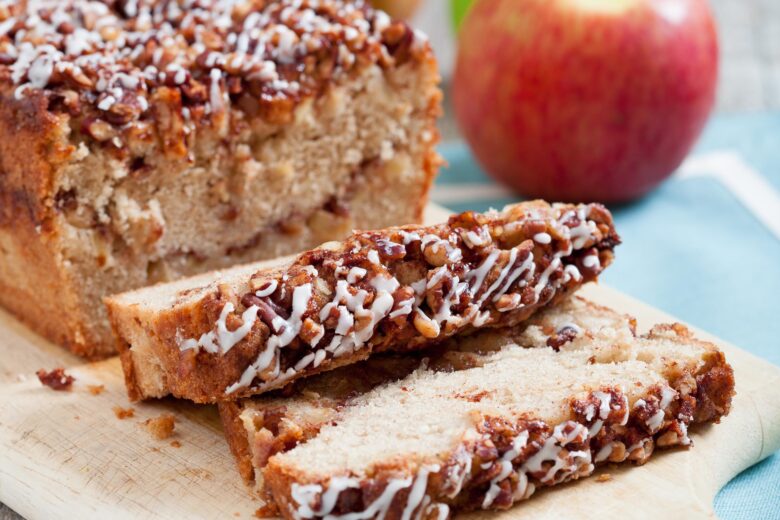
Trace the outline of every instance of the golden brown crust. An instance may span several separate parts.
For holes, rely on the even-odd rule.
[[[42,335],[68,348],[77,354],[89,357],[104,357],[107,349],[93,348],[94,339],[83,325],[85,319],[70,279],[63,266],[58,242],[60,238],[55,218],[56,213],[53,186],[55,173],[73,151],[63,138],[62,120],[47,112],[45,100],[39,95],[20,102],[14,102],[0,95],[0,304]],[[58,319],[44,319],[43,316],[58,316]]]
[[[619,241],[609,213],[601,205],[551,206],[538,201],[509,207],[505,212],[482,215],[469,212],[451,218],[447,224],[358,233],[341,244],[304,253],[290,267],[257,272],[238,289],[222,286],[213,288],[195,302],[187,302],[154,314],[142,324],[164,374],[165,392],[199,402],[230,400],[278,388],[295,378],[308,376],[365,358],[373,351],[421,349],[456,333],[467,333],[484,326],[503,327],[521,322],[546,305],[556,303],[583,283],[593,280],[612,261],[612,250]],[[227,347],[220,342],[219,326],[226,332],[244,330],[238,337],[229,338]],[[331,298],[360,301],[350,310]],[[286,341],[281,350],[269,351],[269,341]],[[117,315],[127,312],[123,304],[109,302]],[[282,332],[279,319],[285,321],[295,336]],[[132,357],[132,349],[123,349],[125,358]],[[130,389],[133,396],[143,391],[138,387]],[[349,327],[337,334],[343,320]],[[293,311],[296,298],[303,306]],[[357,341],[351,350],[344,345]]]

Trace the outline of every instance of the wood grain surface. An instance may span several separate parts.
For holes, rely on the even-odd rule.
[[[34,335],[5,312],[0,315],[0,500],[29,519],[114,517],[119,518],[250,518],[258,506],[242,483],[223,438],[215,408],[171,400],[131,405],[126,398],[118,359],[86,364]],[[719,488],[736,474],[780,448],[780,369],[698,330],[698,334],[719,344],[735,368],[737,391],[732,413],[717,426],[692,429],[693,449],[659,452],[643,467],[623,466],[599,470],[613,477],[604,483],[592,478],[537,493],[532,499],[499,516],[507,518],[568,518],[573,510],[604,519],[633,518],[694,518],[714,516],[712,501]],[[605,286],[590,285],[582,290],[587,297],[638,317],[640,331],[673,318]],[[71,391],[56,392],[41,385],[34,374],[37,369],[64,366],[77,378]],[[174,437],[161,441],[152,437],[143,421],[171,412],[177,418]],[[134,417],[119,420],[113,408],[133,408]],[[93,396],[88,385],[102,385],[105,391]],[[442,212],[433,208],[430,219],[441,219]]]

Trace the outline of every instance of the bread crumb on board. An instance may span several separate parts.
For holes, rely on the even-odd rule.
[[[65,372],[64,368],[59,367],[49,371],[42,369],[39,370],[35,373],[42,384],[56,391],[66,391],[70,390],[75,378]]]
[[[135,415],[135,410],[132,408],[123,408],[119,406],[114,406],[113,409],[114,413],[118,419],[122,420],[134,417]]]
[[[87,389],[91,395],[95,396],[99,395],[103,393],[105,389],[105,385],[89,385],[88,384]]]
[[[171,414],[163,414],[155,418],[147,419],[144,423],[151,434],[158,440],[164,440],[169,438],[173,435],[175,427],[175,417]]]
[[[598,475],[595,480],[598,482],[606,482],[612,480],[612,475],[608,473],[605,473]]]
[[[170,443],[171,447],[178,448],[179,448],[182,446],[181,443],[177,440],[175,440]]]

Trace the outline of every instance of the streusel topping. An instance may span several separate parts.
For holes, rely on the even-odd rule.
[[[13,97],[21,99],[42,93],[49,99],[49,109],[81,114],[85,105],[111,125],[126,125],[152,112],[156,93],[164,88],[179,92],[184,119],[207,116],[233,104],[246,111],[263,113],[263,106],[279,101],[295,102],[300,97],[318,92],[324,84],[367,62],[387,66],[427,48],[425,37],[400,22],[393,22],[385,13],[370,8],[364,0],[21,0],[0,0],[0,80],[11,85]],[[170,104],[170,90],[162,98]]]

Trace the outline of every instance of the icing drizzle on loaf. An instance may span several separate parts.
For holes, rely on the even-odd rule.
[[[448,225],[429,228],[358,233],[346,241],[342,251],[318,250],[302,255],[282,276],[258,273],[254,291],[242,299],[246,306],[237,329],[229,332],[224,322],[235,307],[225,302],[214,330],[178,343],[182,350],[197,349],[214,355],[225,355],[261,321],[268,327],[270,334],[254,362],[245,369],[240,378],[226,388],[226,395],[251,387],[259,377],[260,383],[255,390],[279,385],[304,370],[318,368],[323,362],[360,351],[391,348],[393,340],[410,348],[447,337],[468,327],[495,326],[517,314],[529,315],[571,284],[594,278],[604,269],[598,255],[616,244],[608,213],[599,206],[536,205],[530,210],[521,205],[485,215],[468,213],[453,217]],[[282,351],[295,341],[297,357],[282,364]],[[551,238],[543,244],[533,238],[544,232]]]

